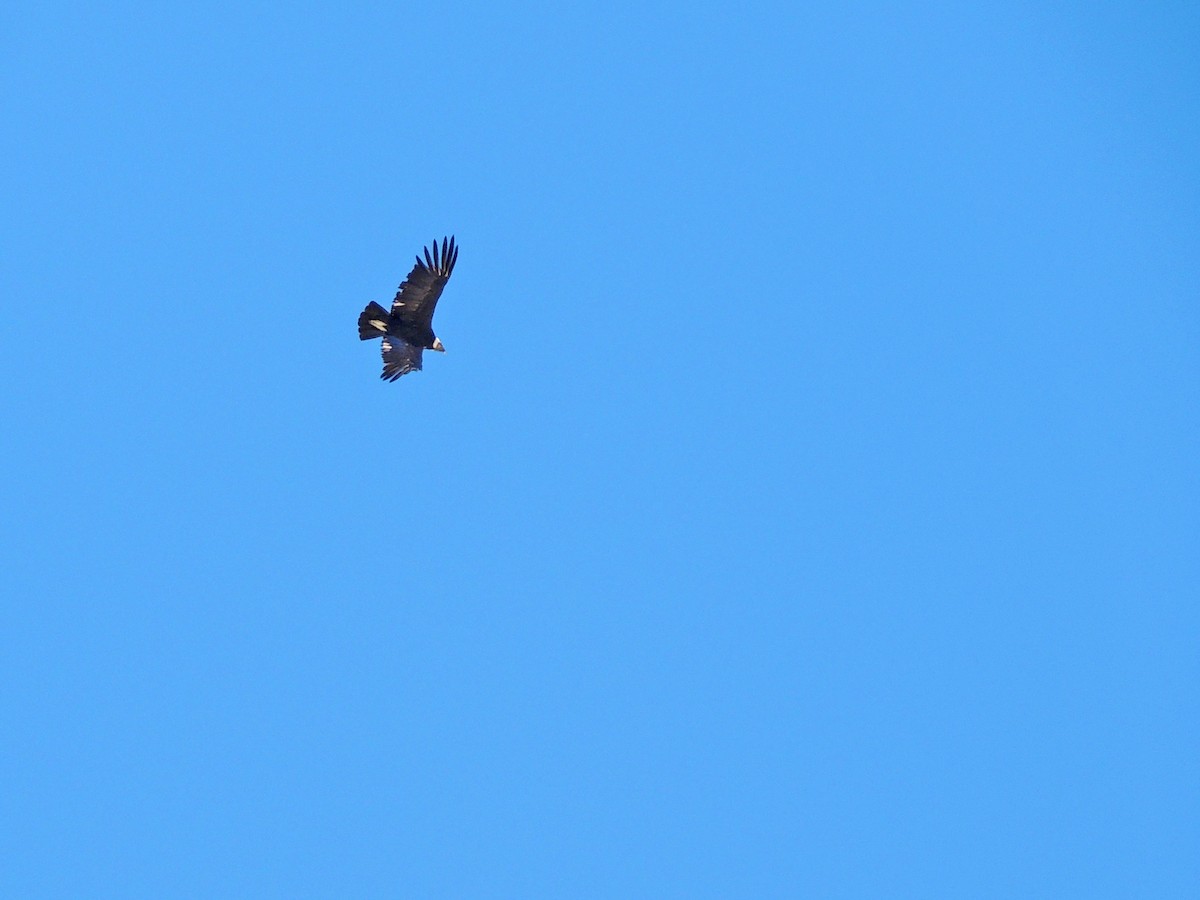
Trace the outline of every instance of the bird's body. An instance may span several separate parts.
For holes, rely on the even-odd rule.
[[[445,351],[432,329],[432,318],[438,300],[454,268],[459,253],[453,237],[443,238],[440,248],[436,240],[432,245],[432,254],[427,246],[424,250],[424,261],[418,256],[414,267],[397,291],[390,312],[373,300],[360,315],[358,323],[360,340],[382,338],[383,370],[380,377],[392,382],[406,373],[422,369],[422,356],[425,349]]]

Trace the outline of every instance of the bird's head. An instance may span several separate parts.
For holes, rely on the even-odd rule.
[[[440,352],[445,352],[445,348],[441,342],[439,338],[435,337],[431,346],[430,349]]]

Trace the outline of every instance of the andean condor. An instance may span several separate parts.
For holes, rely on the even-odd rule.
[[[432,255],[428,247],[424,248],[424,261],[418,256],[414,267],[396,293],[390,313],[373,300],[361,314],[358,321],[360,340],[382,338],[383,369],[380,378],[391,382],[411,371],[422,369],[422,356],[424,348],[444,352],[445,348],[432,330],[432,319],[437,302],[452,272],[457,259],[458,249],[452,236],[443,240],[440,248],[435,240],[432,245]]]

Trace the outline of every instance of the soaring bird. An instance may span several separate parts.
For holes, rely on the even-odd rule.
[[[435,239],[431,254],[429,246],[424,248],[424,259],[416,256],[416,264],[399,288],[392,303],[390,313],[374,301],[368,304],[358,319],[359,336],[362,341],[382,337],[383,369],[380,378],[392,382],[411,371],[422,369],[422,357],[424,348],[444,352],[445,348],[432,330],[432,319],[437,302],[454,268],[459,252],[452,236],[443,239],[440,249]]]

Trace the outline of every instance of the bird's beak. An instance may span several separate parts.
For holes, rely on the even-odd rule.
[[[432,345],[431,349],[435,351],[441,352],[445,352],[445,348],[439,339],[435,337],[435,339]]]

